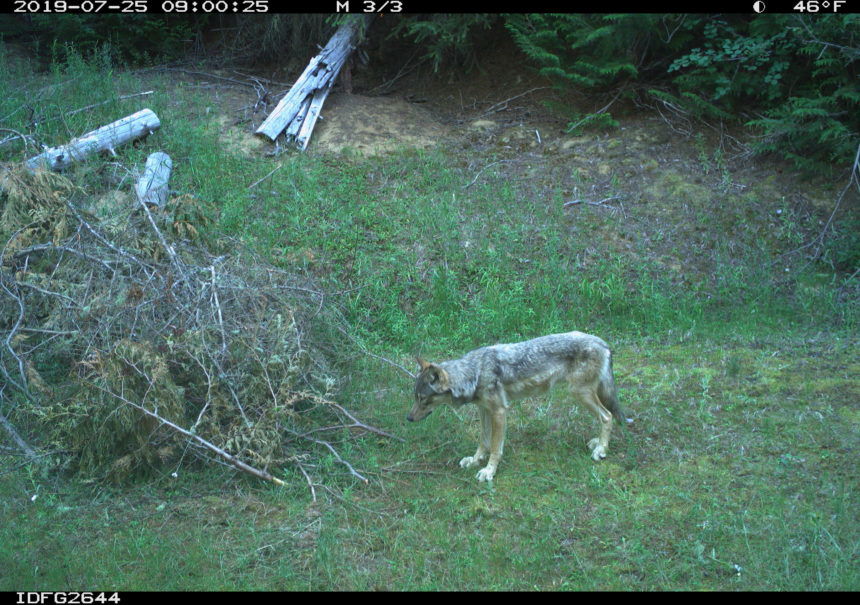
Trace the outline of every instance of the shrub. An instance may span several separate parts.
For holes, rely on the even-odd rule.
[[[513,15],[506,18],[506,26],[523,52],[539,66],[539,71],[561,87],[600,91],[626,84],[639,88],[646,87],[652,95],[681,107],[699,117],[742,121],[760,133],[753,149],[761,153],[774,152],[808,170],[851,162],[860,134],[860,89],[857,85],[858,73],[860,18],[856,14],[837,15],[713,16],[607,15]]]

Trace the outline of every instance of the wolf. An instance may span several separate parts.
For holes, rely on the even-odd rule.
[[[560,381],[566,382],[572,396],[596,415],[600,426],[600,435],[587,443],[595,462],[606,457],[614,417],[620,422],[626,418],[619,404],[612,368],[612,356],[608,345],[597,336],[575,331],[549,335],[518,343],[491,345],[471,351],[461,358],[434,364],[417,357],[420,368],[414,389],[415,402],[406,419],[411,422],[423,420],[438,406],[448,404],[459,407],[471,402],[478,405],[482,428],[481,438],[476,453],[459,461],[462,468],[472,468],[488,461],[477,473],[478,481],[491,481],[496,473],[503,451],[506,428],[506,416],[511,400],[545,392]]]

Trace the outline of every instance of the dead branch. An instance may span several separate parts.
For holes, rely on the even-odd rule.
[[[821,256],[825,240],[828,232],[847,192],[854,186],[858,188],[858,192],[860,192],[860,144],[858,148],[850,170],[848,181],[838,196],[835,205],[824,226],[816,237],[808,243],[791,250],[780,255],[772,264],[776,264],[783,257],[811,247],[815,247],[812,260],[817,260]]]
[[[334,407],[354,422],[350,425],[344,425],[348,428],[357,428],[389,438],[404,442],[406,441],[402,438],[374,427],[365,424],[354,417],[351,413],[335,402],[327,402],[330,406]]]
[[[14,427],[2,413],[0,413],[0,422],[13,440],[30,461],[36,461],[38,457],[37,453],[23,440]],[[0,401],[2,401],[5,384],[0,390]]]
[[[588,121],[592,116],[599,115],[606,112],[611,107],[624,91],[626,89],[621,88],[607,105],[600,109],[587,115],[575,123],[567,127],[567,132],[572,132],[579,126],[584,123]]]
[[[334,455],[338,462],[347,467],[351,474],[361,480],[366,484],[369,483],[368,479],[356,471],[354,467],[349,462],[342,458],[335,448],[329,442],[316,439],[296,432],[289,429],[284,430],[297,437],[302,438],[322,446],[329,450]]]
[[[620,196],[612,196],[603,199],[597,202],[591,202],[577,199],[570,201],[564,203],[563,207],[568,207],[579,204],[583,204],[601,207],[611,208],[609,209],[617,210],[617,208],[610,206],[604,206],[605,202],[612,201],[610,200],[620,199]]]
[[[468,184],[462,187],[463,189],[467,189],[476,183],[481,174],[486,170],[491,167],[498,164],[514,162],[516,160],[499,160],[490,163],[480,170],[478,172],[472,181]]]
[[[252,189],[271,176],[280,169],[282,168],[283,164],[280,164],[277,166],[267,174],[248,186],[248,189]]]
[[[257,469],[239,459],[235,456],[193,433],[160,416],[156,413],[126,398],[120,394],[109,391],[96,384],[91,383],[93,387],[131,407],[135,408],[164,425],[176,431],[213,452],[238,469],[257,477],[283,486],[284,482],[265,471]]]
[[[508,103],[514,100],[537,91],[546,89],[551,87],[545,86],[540,87],[536,87],[514,96],[503,100],[492,105],[489,109],[479,116],[479,119],[506,109],[508,108]]]
[[[34,144],[31,137],[23,134],[16,130],[9,128],[0,128],[0,132],[8,132],[14,135],[0,141],[0,146],[1,146],[16,139],[16,138],[20,138],[26,147]]]
[[[348,340],[331,328],[350,334],[329,297],[309,278],[271,267],[232,241],[233,254],[214,257],[186,231],[182,240],[175,239],[176,212],[188,214],[181,197],[158,209],[140,202],[121,209],[127,215],[102,223],[90,213],[64,177],[43,172],[34,175],[24,171],[11,177],[6,209],[34,196],[15,193],[22,188],[49,185],[74,195],[42,188],[38,204],[13,216],[40,218],[19,228],[0,250],[0,382],[36,401],[47,415],[67,423],[69,458],[87,461],[81,472],[116,478],[127,476],[136,469],[167,463],[191,449],[202,460],[215,460],[252,473],[296,461],[315,496],[321,483],[316,471],[322,445],[364,481],[364,474],[342,454],[341,441],[352,438],[354,431],[400,439],[363,421],[331,396],[337,382],[330,362],[353,357]],[[322,426],[327,437],[294,436],[309,431]],[[46,364],[53,373],[47,378],[38,374]]]
[[[338,326],[337,329],[360,349],[364,353],[369,356],[382,361],[400,370],[412,379],[416,379],[417,375],[411,372],[402,365],[381,356],[370,351],[352,335],[347,331]]]

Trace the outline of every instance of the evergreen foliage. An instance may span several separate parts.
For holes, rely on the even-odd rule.
[[[808,170],[817,170],[823,165],[845,165],[853,158],[860,136],[860,89],[858,75],[860,18],[856,15],[695,16],[633,15],[509,15],[505,25],[523,52],[539,66],[539,71],[560,86],[599,91],[625,84],[638,88],[647,87],[649,93],[703,118],[742,121],[762,134],[753,147],[758,152],[774,152]],[[611,124],[610,117],[599,121]]]
[[[0,19],[0,34],[5,39],[16,39],[33,45],[37,53],[50,50],[56,60],[64,60],[67,49],[73,49],[78,53],[89,56],[108,44],[117,60],[134,64],[175,59],[188,49],[197,32],[207,20],[205,15],[127,14],[52,14],[30,15],[25,25],[21,20]]]
[[[474,44],[474,35],[476,31],[485,30],[491,27],[498,19],[498,15],[476,14],[455,15],[440,14],[418,19],[407,18],[400,21],[391,34],[409,38],[426,48],[425,56],[431,60],[435,71],[439,70],[442,65],[450,61],[470,69],[475,65]]]

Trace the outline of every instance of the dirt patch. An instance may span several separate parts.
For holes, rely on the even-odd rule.
[[[224,145],[232,151],[246,156],[259,155],[270,151],[271,147],[262,137],[255,136],[253,132],[246,126],[235,125],[231,123],[232,118],[225,115],[220,115],[216,119],[222,130],[223,134]]]
[[[419,105],[408,102],[400,98],[384,97],[371,97],[353,94],[334,94],[327,100],[323,110],[322,119],[315,128],[310,145],[312,150],[338,152],[349,149],[365,154],[374,154],[392,151],[401,147],[424,148],[432,146],[449,136],[448,129],[433,117],[431,113]]]

